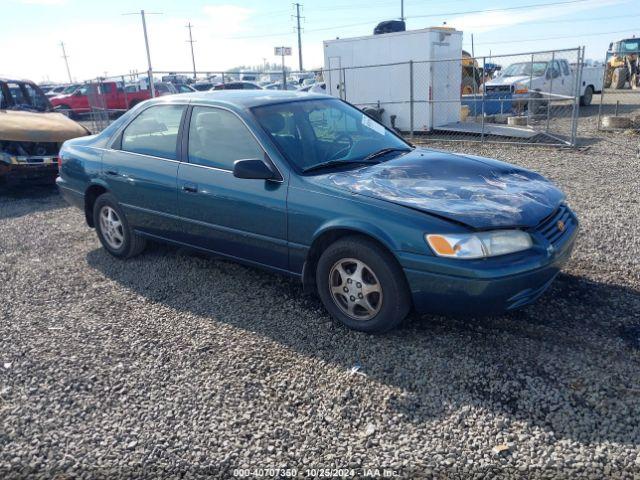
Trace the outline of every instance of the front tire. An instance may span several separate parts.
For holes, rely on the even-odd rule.
[[[404,274],[394,257],[390,253],[368,238],[360,236],[350,236],[337,241],[329,246],[320,257],[316,272],[316,282],[319,295],[325,307],[332,316],[351,329],[372,333],[381,333],[396,327],[407,315],[411,307],[411,298]]]
[[[620,67],[613,70],[612,80],[612,84],[614,89],[623,89],[627,80],[627,72],[626,68]]]
[[[142,252],[146,246],[146,240],[134,232],[129,225],[122,209],[113,195],[109,193],[104,193],[96,199],[93,210],[93,217],[97,235],[101,243],[108,253],[119,258],[130,258]]]

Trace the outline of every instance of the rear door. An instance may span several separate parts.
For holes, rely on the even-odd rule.
[[[111,191],[125,210],[128,219],[137,229],[156,235],[169,238],[174,237],[177,231],[177,192],[176,181],[178,169],[178,143],[179,133],[186,105],[165,104],[152,106],[144,110],[123,129],[110,150],[105,151],[103,158],[103,176]]]
[[[232,111],[220,108],[205,106],[193,106],[190,119],[185,125],[185,139],[186,161],[180,164],[178,175],[178,212],[183,222],[185,240],[190,243],[226,255],[284,270],[288,269],[288,252],[286,234],[286,184],[282,182],[236,178],[233,174],[234,161],[242,159],[265,159],[265,151],[244,122]]]

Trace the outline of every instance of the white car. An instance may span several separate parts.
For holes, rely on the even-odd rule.
[[[575,83],[575,69],[566,59],[558,59],[551,61],[529,61],[514,63],[503,69],[499,76],[486,82],[483,87],[486,94],[503,94],[510,95],[514,103],[523,105],[527,104],[532,97],[549,98],[569,98],[574,95]],[[582,72],[580,90],[580,104],[586,106],[590,104],[594,93],[601,92],[603,81],[603,72],[602,67],[583,67]]]

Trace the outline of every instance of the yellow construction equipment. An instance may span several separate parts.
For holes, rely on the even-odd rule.
[[[640,38],[634,38],[626,39],[611,43],[607,52],[606,69],[604,83],[604,88],[622,89],[626,87],[627,81],[632,89],[640,88]]]

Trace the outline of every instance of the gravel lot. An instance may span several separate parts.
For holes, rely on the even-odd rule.
[[[583,224],[576,255],[539,303],[512,314],[485,319],[457,319],[416,315],[401,329],[380,337],[349,331],[332,321],[315,298],[304,297],[299,284],[279,276],[158,244],[136,259],[121,262],[107,255],[79,212],[66,206],[52,189],[34,189],[27,193],[3,192],[0,197],[0,474],[4,478],[152,478],[172,476],[229,478],[235,468],[297,467],[300,477],[311,467],[353,468],[361,478],[364,468],[388,468],[407,478],[640,478],[640,176],[637,159],[618,153],[605,141],[583,151],[464,145],[453,148],[492,156],[538,170],[562,186]],[[618,140],[637,144],[639,138],[620,134]]]

